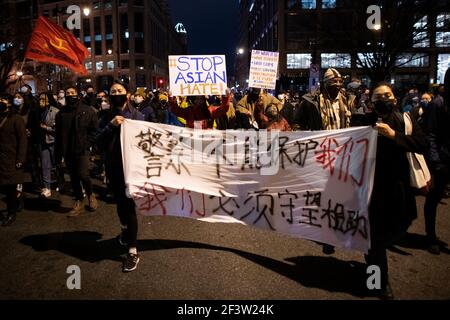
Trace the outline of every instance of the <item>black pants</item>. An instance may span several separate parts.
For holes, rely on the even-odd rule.
[[[125,184],[122,169],[112,171],[117,173],[112,175],[111,176],[111,186],[114,197],[116,202],[117,210],[121,225],[126,227],[125,236],[130,248],[131,247],[136,247],[137,241],[138,226],[135,205],[134,201],[126,196],[125,188]]]
[[[82,185],[87,196],[92,196],[92,184],[89,176],[89,172],[88,168],[89,164],[89,155],[84,155],[82,156],[69,156],[64,158],[68,169],[71,181],[72,188],[74,195],[75,200],[82,200],[83,198]]]
[[[13,185],[6,185],[2,186],[2,190],[5,194],[7,199],[7,209],[8,215],[14,215],[16,214],[18,205],[17,190],[16,191],[17,185],[15,184]]]
[[[436,170],[433,174],[433,184],[429,192],[426,197],[424,208],[425,226],[427,238],[428,242],[435,242],[437,239],[435,227],[436,223],[436,219],[437,207],[444,193],[449,176],[449,169],[447,166],[443,166]]]

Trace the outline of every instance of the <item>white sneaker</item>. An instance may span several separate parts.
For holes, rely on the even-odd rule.
[[[51,190],[47,188],[43,188],[41,192],[41,196],[45,197],[46,198],[52,197],[51,196]]]

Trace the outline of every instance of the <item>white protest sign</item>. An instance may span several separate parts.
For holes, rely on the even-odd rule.
[[[242,223],[299,237],[366,252],[370,246],[369,232],[368,205],[372,189],[375,160],[377,132],[370,127],[361,127],[338,130],[305,132],[301,131],[292,132],[228,130],[198,130],[126,119],[121,128],[121,137],[125,179],[129,193],[133,198],[139,211],[145,215],[172,215],[213,221]]]
[[[252,50],[251,59],[249,79],[249,87],[275,90],[278,70],[279,53],[266,51]]]
[[[170,89],[174,96],[211,95],[224,95],[226,91],[227,85],[226,60],[224,55],[169,55],[169,67]]]

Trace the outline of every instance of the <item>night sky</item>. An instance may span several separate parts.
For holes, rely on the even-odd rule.
[[[239,0],[169,0],[171,10],[171,14],[174,25],[178,22],[182,22],[185,27],[188,35],[188,54],[225,54],[227,63],[228,75],[228,79],[232,74],[236,52],[239,26]]]

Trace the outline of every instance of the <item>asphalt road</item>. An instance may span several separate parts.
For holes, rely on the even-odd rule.
[[[140,223],[138,248],[141,256],[141,261],[136,272],[125,274],[121,272],[121,257],[125,252],[114,240],[120,229],[114,205],[99,201],[99,209],[94,213],[75,218],[67,218],[65,214],[71,206],[71,198],[54,192],[51,199],[45,200],[28,193],[24,208],[13,225],[0,228],[0,299],[241,299],[245,300],[336,299],[373,299],[365,288],[367,278],[363,255],[359,252],[337,249],[335,254],[329,256],[322,254],[322,247],[314,242],[239,225],[202,222],[185,218],[167,217],[138,217]],[[427,253],[424,242],[423,197],[418,197],[419,216],[403,240],[389,251],[390,280],[396,299],[450,299],[450,251],[446,246],[440,256]],[[437,231],[443,243],[450,243],[450,199],[444,199],[449,205],[439,205]],[[70,265],[79,265],[81,272],[81,290],[69,290],[65,284],[69,275],[66,271]],[[6,204],[0,203],[0,209],[4,209]]]

